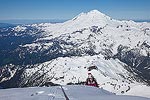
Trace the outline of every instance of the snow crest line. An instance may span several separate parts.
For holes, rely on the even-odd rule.
[[[70,100],[69,99],[64,90],[62,86],[60,86],[64,95],[66,99],[66,100]]]

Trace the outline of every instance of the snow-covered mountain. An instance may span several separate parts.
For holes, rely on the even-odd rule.
[[[150,23],[136,23],[132,21],[119,21],[112,19],[96,10],[94,10],[87,13],[82,13],[73,19],[63,23],[55,24],[51,24],[47,23],[43,24],[35,25],[36,26],[40,29],[45,31],[40,38],[38,38],[35,42],[46,40],[48,41],[55,40],[59,40],[58,42],[64,41],[64,42],[73,44],[79,48],[87,47],[89,45],[88,42],[92,43],[90,44],[95,46],[94,52],[98,53],[103,49],[111,49],[111,51],[115,54],[117,53],[117,49],[119,45],[127,46],[131,48],[137,48],[143,44],[144,43],[149,44],[150,40],[149,39],[150,31],[149,26],[150,28]],[[39,46],[39,44],[37,43],[33,45],[25,45],[25,47],[30,47],[33,49],[34,46]],[[144,51],[140,53],[144,54],[142,55],[148,55],[145,53],[150,51],[148,50]],[[45,43],[45,48],[52,45],[53,44],[46,45]],[[60,45],[63,49],[64,47]],[[64,43],[61,44],[64,45]]]
[[[7,88],[10,87],[16,87],[39,86],[47,86],[61,84],[61,85],[72,84],[82,84],[86,80],[89,67],[94,66],[90,71],[93,74],[100,86],[107,90],[117,94],[124,94],[129,92],[133,87],[137,86],[150,85],[150,44],[150,23],[145,22],[139,23],[132,21],[122,21],[116,20],[96,10],[94,10],[87,13],[82,13],[70,20],[63,23],[46,23],[27,25],[22,25],[11,28],[5,29],[1,29],[0,39],[4,41],[9,39],[9,43],[4,45],[5,48],[2,48],[0,53],[3,67],[1,76],[0,81],[1,81],[0,86]],[[16,43],[12,38],[16,39],[20,42]]]

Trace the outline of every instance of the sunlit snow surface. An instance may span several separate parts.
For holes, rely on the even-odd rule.
[[[85,82],[87,77],[88,77],[88,72],[92,73],[96,79],[100,87],[101,89],[101,87],[108,91],[115,93],[118,95],[121,95],[127,92],[128,95],[130,95],[129,90],[132,90],[136,86],[142,86],[149,91],[144,92],[143,95],[139,95],[142,94],[133,90],[131,94],[138,96],[150,97],[150,95],[147,95],[147,93],[150,93],[150,90],[148,86],[145,86],[140,83],[137,82],[128,76],[132,75],[132,74],[123,68],[124,63],[121,63],[119,60],[115,59],[117,60],[112,59],[106,60],[103,59],[103,56],[99,55],[98,56],[94,56],[76,57],[63,57],[50,61],[40,64],[36,67],[27,69],[26,70],[24,73],[25,76],[28,77],[32,76],[33,74],[34,73],[38,71],[40,74],[47,72],[46,77],[51,77],[51,76],[55,77],[50,81],[56,84],[66,85],[68,83],[76,83]],[[98,70],[94,69],[92,71],[88,71],[87,68],[91,65],[93,65],[97,66]],[[40,71],[37,70],[41,69],[40,70]],[[25,80],[27,79],[25,78],[24,78]],[[138,90],[140,91],[142,89]]]
[[[95,47],[94,52],[98,53],[103,51],[103,50],[107,49],[111,50],[113,54],[117,54],[117,49],[119,45],[127,46],[131,49],[136,48],[141,48],[142,44],[145,43],[150,44],[150,23],[138,23],[131,21],[121,21],[115,20],[95,10],[88,13],[83,13],[70,20],[63,23],[59,23],[53,24],[49,23],[33,24],[28,26],[33,27],[43,31],[40,35],[33,43],[30,44],[20,45],[30,51],[30,53],[35,52],[39,49],[40,51],[49,50],[53,46],[55,46],[53,40],[57,40],[57,42],[63,41],[69,45],[59,43],[62,51],[60,51],[64,54],[72,49],[74,50],[79,49],[83,50],[89,49],[91,45]],[[105,60],[101,54],[93,56],[86,55],[79,57],[59,57],[56,59],[52,60],[39,64],[34,65],[34,67],[28,68],[24,71],[23,76],[24,76],[23,81],[26,82],[33,74],[38,72],[41,76],[43,72],[46,73],[43,77],[55,77],[50,81],[57,84],[65,85],[68,83],[75,83],[82,82],[86,80],[88,71],[87,68],[94,65],[99,69],[90,71],[97,80],[101,87],[108,91],[115,93],[120,96],[124,91],[124,95],[132,95],[150,97],[150,91],[149,87],[145,86],[141,83],[136,82],[136,81],[132,74],[125,69],[126,64],[122,63],[117,59],[113,59]],[[23,100],[14,98],[21,98],[25,97],[26,100],[30,98],[33,100],[44,100],[48,99],[50,100],[56,98],[60,100],[64,98],[61,91],[59,87],[55,87],[51,88],[33,88],[23,89],[1,90],[0,95],[1,96],[0,100],[4,97],[2,100]],[[97,95],[97,90],[96,93],[91,91],[95,91],[95,88],[90,88],[91,92],[90,93],[85,90],[89,89],[89,88],[80,89],[84,87],[78,87],[76,88],[67,86],[65,91],[71,99],[79,100],[80,98],[87,100],[93,100],[97,98],[101,98],[103,100],[103,97],[111,100],[113,96],[114,100],[123,100],[124,96],[119,97],[114,95],[108,96],[101,95]],[[21,32],[26,30],[26,26],[18,26],[12,29],[17,32]],[[150,48],[142,47],[141,52],[140,50],[141,55],[147,56],[147,52],[150,52]],[[96,32],[90,31],[94,29],[100,32]],[[132,100],[134,100],[132,97],[128,97]],[[56,93],[50,92],[50,90],[55,92]],[[125,100],[126,99],[129,98],[125,96]],[[50,53],[53,53],[53,49]],[[137,100],[138,100],[136,96],[135,100]],[[44,41],[49,41],[48,43]],[[96,96],[93,95],[96,94]]]
[[[96,10],[94,10],[87,13],[82,13],[77,16],[74,18],[63,23],[59,23],[53,24],[49,23],[33,24],[31,26],[41,30],[45,32],[41,33],[42,37],[37,39],[36,42],[38,43],[28,44],[27,44],[22,47],[27,47],[33,50],[35,49],[35,46],[38,46],[39,50],[43,47],[37,42],[40,41],[55,39],[62,40],[68,43],[72,42],[71,43],[79,45],[78,49],[79,48],[87,47],[88,46],[87,41],[91,41],[89,42],[96,46],[95,50],[94,51],[98,53],[104,49],[111,47],[113,54],[117,53],[117,49],[120,44],[132,48],[138,48],[137,44],[138,45],[141,45],[143,42],[150,43],[150,23],[145,23],[147,22],[141,23],[137,23],[133,21],[121,21],[113,19],[112,19],[108,16]],[[144,52],[149,52],[149,50],[144,50],[140,52],[143,56],[147,54]],[[91,30],[93,26],[97,27],[95,31],[98,31],[99,28],[99,32],[94,32],[91,31]],[[50,43],[51,44],[42,45],[45,46],[43,49],[49,48],[52,44]],[[20,30],[24,30],[25,28],[20,26],[19,30],[17,26],[16,31]],[[61,47],[70,48],[68,45],[63,46],[62,44]],[[89,36],[91,35],[94,37],[89,39],[88,36]],[[82,30],[82,33],[78,32]],[[67,37],[70,36],[70,38]]]
[[[0,100],[66,100],[66,98],[65,98],[61,88],[60,86],[57,86],[53,87],[41,87],[25,88],[7,89],[1,89],[0,92]],[[116,95],[102,89],[97,88],[93,87],[83,86],[63,86],[63,88],[65,92],[69,99],[70,100],[150,100],[149,98],[138,97],[132,96],[122,96]]]

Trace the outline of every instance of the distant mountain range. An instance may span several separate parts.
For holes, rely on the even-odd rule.
[[[6,23],[0,23],[0,28],[2,28],[13,27],[17,25]]]
[[[32,24],[45,23],[61,23],[67,20],[63,19],[35,19],[37,20],[33,19],[15,19],[17,20],[13,19],[11,20],[0,20],[0,25],[1,23],[4,24],[6,23],[7,25],[7,23],[15,25],[22,24]]]
[[[3,24],[1,26],[4,24],[10,24],[14,25],[23,24],[34,24],[47,23],[62,23],[68,20],[69,19],[11,19],[13,20],[9,19],[11,20],[0,20],[0,24]],[[150,18],[149,20],[138,19],[136,19],[132,21],[139,22],[150,22]],[[121,20],[123,19],[118,19]]]
[[[119,94],[123,94],[129,91],[135,86],[140,85],[150,85],[150,23],[145,22],[123,21],[116,20],[96,10],[91,11],[86,13],[82,13],[70,20],[66,21],[62,23],[42,23],[36,24],[18,25],[14,27],[4,28],[0,28],[0,63],[2,75],[1,73],[0,78],[0,86],[4,88],[17,87],[40,86],[48,86],[62,84],[83,84],[87,77],[88,70],[90,66],[96,66],[89,71],[95,76],[95,77],[99,84],[105,89],[112,92]]]

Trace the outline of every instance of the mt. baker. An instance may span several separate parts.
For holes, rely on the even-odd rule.
[[[8,37],[18,37],[20,38],[29,37],[32,39],[27,42],[20,40],[22,42],[16,45],[12,43],[11,46],[15,45],[10,54],[12,55],[7,55],[1,54],[5,58],[13,58],[8,62],[3,62],[3,68],[7,67],[9,68],[10,76],[6,78],[3,74],[1,80],[0,86],[5,87],[16,87],[35,86],[39,86],[57,84],[67,84],[80,83],[84,82],[87,76],[87,68],[90,66],[97,66],[97,69],[94,69],[91,71],[103,88],[115,93],[124,93],[129,91],[133,86],[138,85],[150,85],[150,23],[142,22],[144,23],[139,23],[132,21],[123,21],[115,20],[96,10],[94,10],[87,13],[82,13],[70,20],[63,23],[55,23],[57,24],[46,23],[27,25],[22,25],[11,28],[5,29],[1,29],[0,32],[6,34],[1,34],[0,39],[4,37],[8,39]],[[10,86],[8,83],[17,81]],[[7,54],[9,50],[5,50]]]

